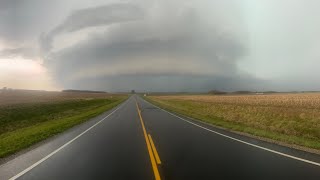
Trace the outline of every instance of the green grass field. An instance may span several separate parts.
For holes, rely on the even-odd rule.
[[[69,128],[81,123],[106,111],[116,106],[125,100],[128,96],[115,96],[112,98],[88,99],[67,100],[49,103],[50,102],[44,103],[20,104],[8,106],[0,107],[0,158],[7,156],[20,150],[28,147],[33,144],[64,131]]]
[[[290,101],[287,102],[287,99],[297,99],[296,95],[292,97],[285,95],[277,96],[273,96],[214,96],[150,96],[145,99],[167,110],[200,120],[214,125],[232,130],[270,139],[286,143],[305,147],[317,150],[320,150],[320,121],[319,110],[315,101],[306,101],[306,103],[298,103],[304,99],[303,95],[299,96],[299,98],[303,99],[296,102]]]

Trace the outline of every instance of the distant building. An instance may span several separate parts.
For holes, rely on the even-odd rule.
[[[135,90],[131,90],[131,94],[135,94]]]

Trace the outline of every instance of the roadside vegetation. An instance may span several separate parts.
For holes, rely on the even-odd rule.
[[[319,150],[320,148],[320,93],[301,93],[299,94],[283,94],[261,95],[213,95],[163,96],[148,96],[146,99],[165,109],[225,128],[254,135],[288,143],[302,146]]]
[[[79,98],[64,99],[60,99],[56,101],[46,101],[36,102],[32,101],[28,103],[18,104],[17,103],[0,106],[0,158],[7,156],[40,141],[64,131],[67,129],[72,127],[100,114],[114,107],[124,101],[128,96],[112,95],[114,96],[104,94],[104,96],[99,94],[99,98],[81,98],[81,96],[76,96]]]

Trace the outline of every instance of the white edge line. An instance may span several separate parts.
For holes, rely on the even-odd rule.
[[[27,168],[16,175],[10,178],[9,180],[14,180],[20,177],[40,164],[58,152],[67,146],[80,137],[99,124],[110,116],[114,113],[119,109],[124,106],[127,102],[126,102],[120,106],[113,111],[102,119],[100,120],[96,123],[80,134],[57,149],[41,159]]]
[[[320,163],[319,163],[301,158],[297,157],[287,154],[283,153],[270,149],[260,146],[244,141],[227,135],[220,133],[202,126],[185,119],[179,116],[161,108],[143,99],[146,102],[169,114],[178,118],[186,122],[198,127],[216,134],[230,139],[244,144],[258,148],[266,151],[280,155],[293,159],[300,161],[318,166],[320,166]]]

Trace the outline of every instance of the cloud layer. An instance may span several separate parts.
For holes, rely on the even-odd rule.
[[[142,7],[137,4],[113,4],[76,11],[46,36],[52,39],[60,34],[91,29],[91,33],[87,31],[87,38],[65,49],[50,53],[50,58],[46,62],[58,79],[67,87],[85,88],[94,86],[100,88],[107,87],[113,90],[125,90],[126,85],[135,83],[139,84],[134,88],[158,90],[158,84],[167,84],[166,88],[161,88],[161,90],[173,91],[193,89],[207,90],[215,87],[219,88],[234,89],[240,84],[235,81],[242,79],[248,82],[255,79],[237,70],[236,62],[244,55],[246,50],[241,41],[231,32],[225,31],[218,24],[205,22],[198,10],[191,5],[185,4],[181,2],[179,10],[168,10],[172,4],[168,3],[160,3],[147,7]],[[90,85],[86,82],[90,79]],[[201,88],[193,88],[198,85]],[[101,30],[100,26],[106,27]]]
[[[32,0],[5,0],[0,2],[0,59],[20,59],[35,60],[46,69],[45,73],[61,87],[66,88],[89,89],[112,91],[126,91],[132,89],[152,91],[207,91],[212,89],[225,90],[315,90],[320,89],[319,72],[317,68],[319,64],[319,54],[317,50],[320,46],[315,36],[320,28],[320,23],[316,21],[316,17],[320,14],[317,8],[320,3],[315,0],[306,1],[300,0],[263,0],[259,1],[247,0],[213,0],[194,1],[176,0],[112,0],[108,1],[102,0],[56,0],[52,1]]]
[[[92,8],[88,8],[74,11],[71,15],[69,15],[63,23],[59,25],[55,28],[48,34],[42,36],[40,40],[43,50],[47,51],[51,50],[52,42],[55,37],[56,36],[63,33],[69,33],[81,30],[86,28],[93,27],[110,25],[116,23],[126,22],[135,20],[139,19],[143,17],[143,12],[139,7],[132,4],[127,3],[127,4],[122,3],[120,4],[114,4],[101,6]]]

